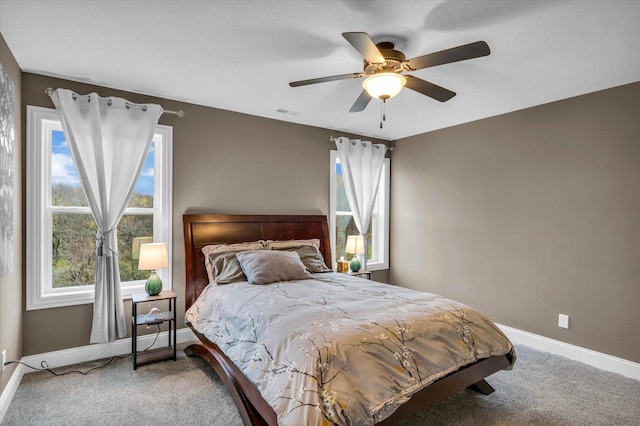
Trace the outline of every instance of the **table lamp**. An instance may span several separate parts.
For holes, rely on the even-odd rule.
[[[145,244],[141,244],[140,248],[138,270],[150,270],[151,273],[145,285],[145,290],[148,295],[153,296],[159,294],[162,290],[163,286],[160,278],[155,271],[169,266],[166,245],[165,243],[149,243]]]
[[[348,255],[350,253],[354,255],[350,263],[350,268],[352,272],[358,272],[361,267],[361,263],[358,257],[359,254],[365,254],[364,241],[363,236],[359,235],[349,235],[347,239],[345,251]]]

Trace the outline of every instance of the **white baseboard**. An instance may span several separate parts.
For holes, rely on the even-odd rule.
[[[0,423],[1,423],[8,409],[9,405],[13,398],[24,375],[27,368],[22,365],[18,364],[13,373],[5,388],[0,396]]]
[[[627,360],[588,349],[513,328],[499,324],[498,326],[514,344],[521,344],[543,352],[548,352],[590,365],[599,369],[620,374],[633,379],[640,380],[640,364]]]
[[[39,368],[44,360],[49,368],[54,368],[66,366],[78,363],[127,354],[131,353],[131,347],[132,343],[131,338],[125,338],[111,343],[90,345],[23,357],[22,362],[29,365]],[[178,344],[197,340],[197,338],[190,329],[184,328],[176,331],[176,340]],[[155,333],[138,337],[137,344],[138,350],[145,349],[151,345],[156,336]],[[168,345],[168,332],[165,331],[160,333],[156,342],[153,347],[159,347]],[[27,372],[33,372],[29,368]]]
[[[41,369],[41,364],[44,360],[49,368],[56,368],[94,360],[127,354],[131,353],[132,338],[126,338],[111,343],[90,345],[23,357],[20,361],[25,364]],[[0,421],[1,423],[12,399],[24,375],[36,371],[19,363],[5,388],[0,396]],[[184,328],[176,331],[176,342],[179,344],[198,340],[190,328]],[[145,349],[153,344],[156,334],[150,334],[138,337],[137,343],[139,350]],[[159,333],[158,338],[153,347],[167,346],[168,342],[168,332]]]

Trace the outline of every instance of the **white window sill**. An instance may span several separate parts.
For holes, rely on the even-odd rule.
[[[368,262],[367,265],[367,271],[370,272],[385,270],[388,270],[389,268],[388,264],[386,264],[382,262]]]
[[[63,307],[87,304],[94,304],[94,285],[90,286],[85,286],[81,289],[66,288],[54,290],[42,295],[35,300],[27,300],[27,311],[34,310]],[[135,284],[129,284],[121,288],[121,295],[123,300],[127,300],[131,298],[132,294],[145,292],[145,280],[134,281]],[[163,289],[172,289],[172,284],[170,280],[163,280]]]

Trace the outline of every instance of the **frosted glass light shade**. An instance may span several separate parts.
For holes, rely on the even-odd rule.
[[[138,269],[141,270],[156,270],[168,267],[169,266],[166,245],[165,243],[149,243],[145,244],[141,244],[140,249]]]
[[[406,77],[400,74],[393,72],[383,72],[371,76],[364,80],[363,87],[371,97],[385,100],[396,96],[406,84]]]
[[[349,235],[347,239],[345,251],[346,253],[359,254],[364,254],[365,251],[364,246],[364,240],[362,236],[358,235]]]

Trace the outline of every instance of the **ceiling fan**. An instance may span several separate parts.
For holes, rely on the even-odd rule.
[[[410,75],[402,73],[440,65],[490,55],[490,49],[486,42],[480,41],[432,53],[407,60],[403,53],[394,49],[394,43],[386,41],[375,44],[368,34],[363,32],[344,32],[343,37],[364,57],[364,72],[351,73],[291,82],[289,86],[294,87],[326,82],[354,78],[366,77],[363,83],[363,90],[351,108],[349,112],[358,112],[364,110],[372,98],[379,98],[384,102],[396,95],[405,87],[442,102],[446,101],[454,97],[456,93],[440,86]]]

